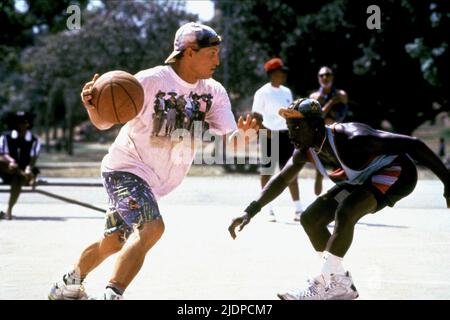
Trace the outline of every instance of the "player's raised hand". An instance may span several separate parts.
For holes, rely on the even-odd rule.
[[[259,128],[258,121],[249,114],[247,114],[245,121],[244,118],[241,116],[239,117],[237,127],[245,132],[246,130],[251,129],[255,130],[256,132]]]
[[[95,82],[99,77],[99,74],[96,73],[91,81],[87,82],[84,86],[81,93],[81,97],[83,104],[85,107],[90,109],[96,107],[92,104],[91,99],[92,101],[92,94],[93,86]]]
[[[238,231],[242,231],[243,228],[249,223],[251,219],[246,212],[243,216],[239,217],[233,219],[228,229],[229,232],[232,238],[235,239],[236,237],[235,229],[238,227],[239,227]]]

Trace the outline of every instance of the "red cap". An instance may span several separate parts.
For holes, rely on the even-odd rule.
[[[269,60],[264,64],[264,68],[267,73],[273,71],[280,69],[282,69],[282,71],[288,71],[288,68],[284,66],[284,65],[283,61],[279,58],[274,58]]]

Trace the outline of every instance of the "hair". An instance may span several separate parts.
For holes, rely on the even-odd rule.
[[[325,68],[329,70],[332,75],[334,75],[334,73],[332,69],[330,67],[326,66],[322,66],[319,68],[318,75],[319,73],[322,68]]]

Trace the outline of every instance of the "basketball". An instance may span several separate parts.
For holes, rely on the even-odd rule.
[[[136,78],[132,75],[126,72],[117,70],[105,73],[99,77],[93,85],[92,98],[92,103],[96,108],[101,119],[108,122],[116,124],[123,124],[134,118],[142,109],[144,101],[144,93],[143,88]]]

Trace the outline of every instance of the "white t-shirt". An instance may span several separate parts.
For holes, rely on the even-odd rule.
[[[272,86],[271,83],[267,83],[255,92],[252,111],[261,114],[263,117],[263,125],[270,130],[287,130],[286,120],[278,114],[278,110],[283,107],[286,107],[292,103],[293,97],[290,89],[282,85],[277,88]]]
[[[122,127],[116,139],[109,149],[108,153],[103,159],[101,168],[102,172],[119,171],[130,172],[144,179],[149,185],[157,198],[167,194],[179,185],[187,173],[195,156],[194,145],[189,137],[182,142],[171,140],[170,134],[165,137],[165,125],[170,117],[173,121],[174,109],[185,110],[186,105],[190,106],[193,102],[200,107],[200,115],[209,125],[212,132],[216,134],[226,134],[236,129],[236,123],[231,108],[230,100],[223,86],[212,78],[198,81],[194,84],[187,83],[178,76],[170,66],[160,66],[142,71],[134,75],[143,86],[145,95],[143,108],[136,118],[130,121]],[[165,109],[164,113],[163,124],[156,135],[153,129],[154,124],[162,117],[154,117],[154,108],[156,104],[161,111],[161,98],[165,101],[164,105]],[[180,121],[176,122],[179,128],[186,126],[186,112],[180,113]],[[170,112],[173,116],[167,117]]]

